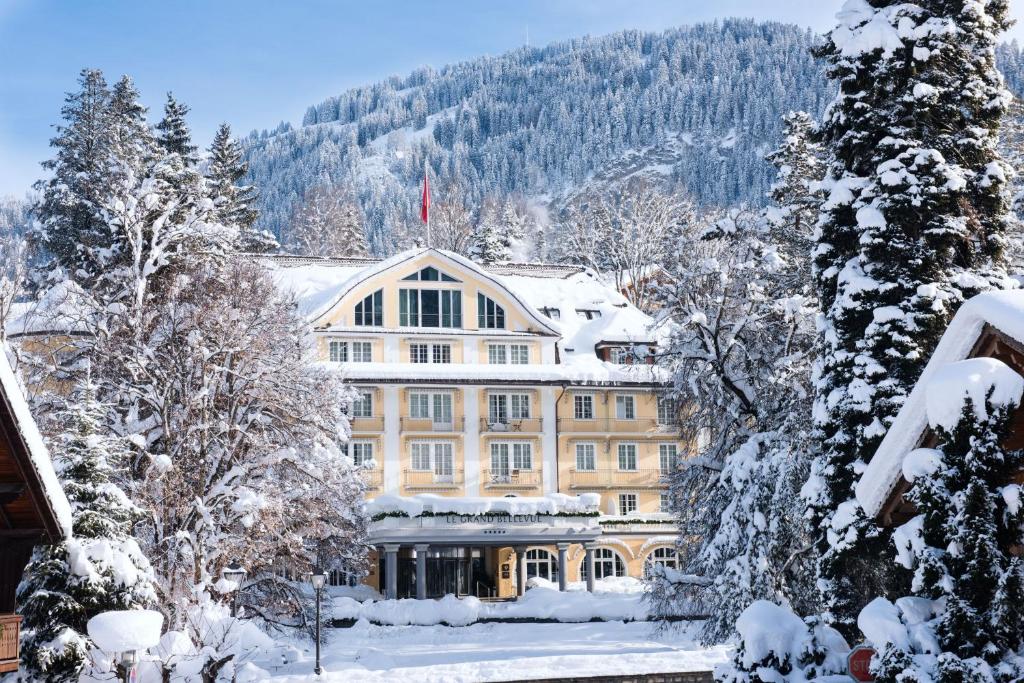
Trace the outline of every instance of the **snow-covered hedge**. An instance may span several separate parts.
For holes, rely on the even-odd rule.
[[[495,498],[491,497],[447,497],[434,494],[422,494],[407,497],[388,494],[382,495],[366,503],[366,514],[376,521],[388,517],[416,517],[444,515],[450,514],[475,516],[492,514],[566,516],[598,516],[600,500],[599,494],[587,493],[576,496],[553,493],[538,497]]]

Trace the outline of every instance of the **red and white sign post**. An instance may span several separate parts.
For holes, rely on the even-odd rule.
[[[858,645],[849,652],[847,659],[847,670],[850,677],[854,680],[863,683],[869,683],[875,681],[875,677],[870,673],[870,664],[872,657],[877,653],[872,647],[865,645]]]

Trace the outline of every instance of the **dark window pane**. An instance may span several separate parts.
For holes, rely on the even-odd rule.
[[[420,271],[420,279],[426,281],[439,281],[439,273],[436,268],[430,267],[426,267]]]
[[[452,291],[452,327],[457,328],[462,328],[462,306],[461,291]]]
[[[421,290],[420,294],[421,300],[421,305],[422,327],[440,327],[439,292],[436,290]]]

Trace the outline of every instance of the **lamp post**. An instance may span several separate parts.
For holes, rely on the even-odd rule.
[[[237,616],[238,604],[238,597],[242,582],[247,574],[246,570],[236,561],[229,564],[222,569],[222,578],[227,581],[234,583],[235,587],[232,603],[231,615],[233,618]]]
[[[321,605],[321,592],[325,585],[327,577],[322,570],[318,568],[311,574],[310,581],[315,591],[316,599],[316,624],[315,629],[316,633],[315,637],[316,641],[315,650],[315,665],[314,672],[318,677],[322,672],[320,661],[321,625],[320,609]]]

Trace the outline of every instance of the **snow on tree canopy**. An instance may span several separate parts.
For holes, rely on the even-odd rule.
[[[992,358],[972,358],[950,364],[938,369],[929,382],[926,400],[928,422],[932,428],[940,427],[951,432],[959,422],[968,398],[972,401],[973,409],[979,420],[986,417],[986,398],[995,406],[1019,406],[1024,386],[1024,378],[1000,360]]]
[[[790,654],[800,654],[806,649],[808,636],[807,624],[789,609],[764,600],[760,600],[751,604],[737,619],[736,626],[744,645],[745,663],[748,668],[774,654],[781,660]]]
[[[109,654],[131,651],[145,650],[159,644],[163,623],[163,614],[152,610],[119,610],[101,613],[88,621],[88,634],[99,649]]]

